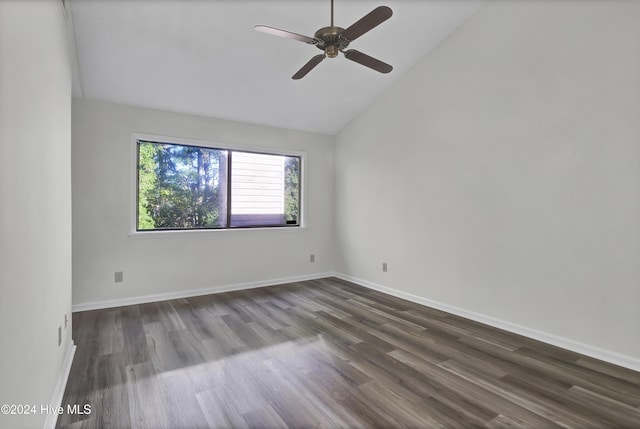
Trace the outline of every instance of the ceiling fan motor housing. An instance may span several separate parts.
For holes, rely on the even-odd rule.
[[[349,45],[349,41],[342,38],[340,36],[344,30],[342,27],[330,26],[319,29],[315,34],[314,38],[320,41],[316,45],[318,48],[324,51],[327,57],[332,58],[336,57],[340,51],[344,49]]]

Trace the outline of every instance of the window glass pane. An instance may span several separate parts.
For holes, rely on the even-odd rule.
[[[183,145],[138,141],[138,201],[137,230],[218,228],[226,226],[227,179],[227,151],[223,150]]]
[[[142,231],[267,226],[300,226],[300,179],[301,157],[245,152],[170,143],[137,140],[137,203],[136,230]]]
[[[263,226],[272,225],[299,225],[299,178],[300,162],[299,157],[241,152],[233,151],[231,159],[231,227]]]
[[[292,224],[299,225],[300,213],[300,157],[285,157],[285,222],[288,224]]]

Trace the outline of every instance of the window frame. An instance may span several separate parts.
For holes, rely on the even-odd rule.
[[[225,144],[203,140],[182,138],[140,133],[131,133],[131,148],[130,157],[131,161],[130,200],[130,220],[129,235],[134,236],[187,234],[252,230],[285,230],[289,231],[306,229],[306,152],[281,148],[235,144]],[[240,152],[269,155],[299,157],[299,218],[297,224],[254,225],[232,226],[228,223],[226,227],[208,228],[167,228],[148,230],[138,230],[138,193],[139,189],[138,178],[138,141],[162,144],[169,144],[198,147],[217,150],[225,150],[230,152]],[[229,214],[227,219],[230,220],[231,214],[230,202],[231,198],[231,182],[229,181],[227,202]],[[231,168],[232,155],[229,157],[228,176],[229,180],[232,175]]]

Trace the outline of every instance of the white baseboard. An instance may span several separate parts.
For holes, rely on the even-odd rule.
[[[317,273],[315,274],[283,278],[252,282],[243,283],[199,289],[164,293],[101,301],[75,304],[71,307],[73,312],[110,308],[131,305],[197,296],[264,287],[329,277],[334,273]]]
[[[59,375],[50,405],[55,409],[61,406],[67,382],[69,376],[75,353],[76,347],[72,340],[70,340],[66,351],[62,366],[62,370]],[[44,429],[54,429],[56,425],[58,414],[56,413],[48,413],[44,425]]]
[[[640,359],[579,342],[552,334],[529,328],[489,316],[439,302],[384,286],[365,280],[340,273],[333,273],[335,277],[375,290],[416,303],[437,309],[459,316],[481,323],[530,338],[604,361],[636,371],[640,371]]]

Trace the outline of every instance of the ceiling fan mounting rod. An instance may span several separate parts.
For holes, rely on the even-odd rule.
[[[335,26],[334,25],[334,0],[331,0],[331,27]]]

